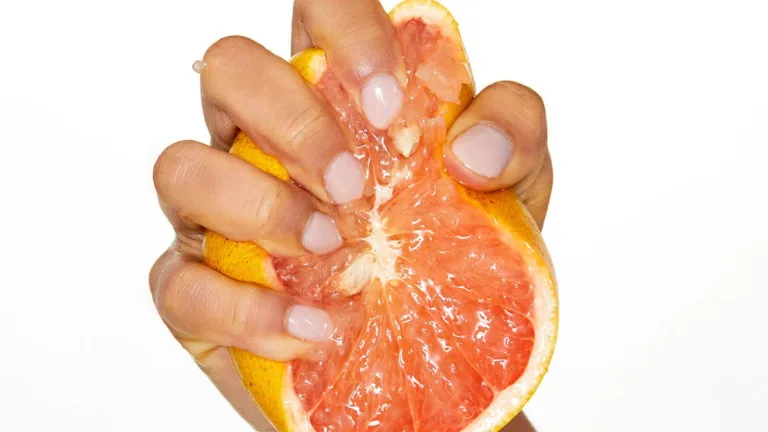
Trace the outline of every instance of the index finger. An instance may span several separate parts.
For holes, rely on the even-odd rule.
[[[385,129],[399,113],[403,104],[403,93],[402,86],[407,76],[401,53],[390,18],[377,0],[296,0],[294,4],[292,39],[292,54],[313,46],[322,48],[342,84],[359,104],[371,124],[376,128]]]

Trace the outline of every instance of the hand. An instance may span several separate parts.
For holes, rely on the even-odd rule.
[[[203,232],[208,228],[234,240],[251,240],[273,254],[327,253],[341,246],[341,237],[326,212],[330,205],[356,200],[363,194],[363,171],[348,151],[349,145],[332,112],[292,67],[257,43],[241,37],[228,37],[217,42],[206,51],[201,79],[203,110],[211,138],[211,146],[187,140],[168,146],[155,164],[154,179],[161,207],[177,233],[175,243],[157,260],[150,273],[150,287],[159,313],[176,338],[244,418],[260,431],[270,429],[242,386],[225,347],[234,346],[277,361],[291,359],[310,349],[331,324],[326,312],[301,305],[288,296],[236,282],[201,264]],[[551,190],[552,168],[547,148],[544,108],[538,95],[522,85],[502,81],[483,90],[450,129],[445,154],[445,167],[455,179],[477,190],[490,190],[513,186],[539,225],[543,224]],[[370,96],[378,89],[399,86],[394,77],[403,67],[388,16],[376,0],[296,0],[294,11],[292,49],[294,53],[314,45],[323,48],[345,87],[356,91],[366,116],[374,125],[386,125],[398,112],[403,100],[393,97],[379,99]],[[291,175],[304,189],[279,181],[226,152],[240,129],[256,139],[262,147],[282,161]],[[521,414],[505,430],[533,430]]]

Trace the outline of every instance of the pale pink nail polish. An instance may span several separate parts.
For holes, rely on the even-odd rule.
[[[314,212],[310,217],[304,228],[301,241],[304,248],[313,253],[320,254],[325,254],[333,251],[341,247],[343,241],[334,221],[328,216],[320,212]]]
[[[330,317],[325,311],[304,305],[291,305],[286,312],[285,325],[285,329],[287,333],[296,338],[309,341],[320,341],[330,336],[332,329],[332,325]]]
[[[480,124],[471,127],[456,138],[452,143],[451,151],[468,169],[477,174],[489,178],[495,178],[501,174],[511,159],[513,152],[512,142],[502,132],[495,128],[487,125]]]
[[[338,204],[342,204],[362,197],[364,190],[364,179],[362,169],[358,160],[349,152],[344,151],[334,158],[326,169],[324,176],[324,180],[326,189],[334,203]]]
[[[379,129],[386,129],[390,123],[401,111],[403,104],[403,93],[397,80],[394,76],[388,73],[382,73],[373,76],[365,83],[361,90],[361,104],[364,112],[369,122],[375,127]]]

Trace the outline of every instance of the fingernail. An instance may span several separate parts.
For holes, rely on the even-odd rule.
[[[318,212],[314,212],[310,217],[303,231],[302,238],[302,244],[304,248],[313,253],[324,254],[338,249],[342,244],[342,239],[338,230],[333,220],[325,214]]]
[[[456,138],[453,143],[451,149],[454,155],[470,170],[479,175],[490,178],[494,178],[500,175],[511,159],[513,151],[512,144],[504,134],[495,128],[482,124],[471,127]]]
[[[296,338],[311,341],[319,341],[329,337],[332,329],[331,319],[325,311],[304,305],[291,305],[286,312],[285,328],[287,333]]]
[[[401,110],[403,103],[403,93],[397,80],[393,75],[386,73],[382,73],[373,76],[366,82],[362,88],[361,95],[361,102],[363,110],[370,123],[375,127],[379,129],[385,129],[394,118]]]
[[[324,179],[326,189],[334,203],[338,204],[342,204],[362,197],[364,190],[364,182],[363,173],[359,161],[349,152],[346,151],[341,153],[332,160],[325,172]]]

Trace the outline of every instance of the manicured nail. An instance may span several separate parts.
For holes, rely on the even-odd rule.
[[[490,178],[494,178],[500,175],[511,159],[513,151],[512,143],[504,134],[495,128],[481,124],[472,127],[465,131],[454,140],[451,149],[454,155],[470,170],[479,175]]]
[[[385,129],[389,124],[399,113],[403,105],[403,93],[397,80],[393,75],[386,73],[382,73],[373,76],[369,79],[362,88],[361,95],[361,102],[363,110],[370,123],[375,127],[379,129]]]
[[[304,248],[313,253],[320,254],[328,253],[337,249],[342,246],[342,239],[338,230],[333,220],[325,214],[318,212],[314,212],[310,217],[303,231],[302,238],[302,244]]]
[[[341,204],[363,197],[364,183],[363,173],[359,161],[349,152],[346,151],[341,153],[332,160],[325,172],[324,179],[326,189],[334,203]]]
[[[296,338],[311,341],[320,341],[330,336],[332,329],[331,319],[325,311],[304,305],[291,305],[286,312],[285,327],[287,333]]]

